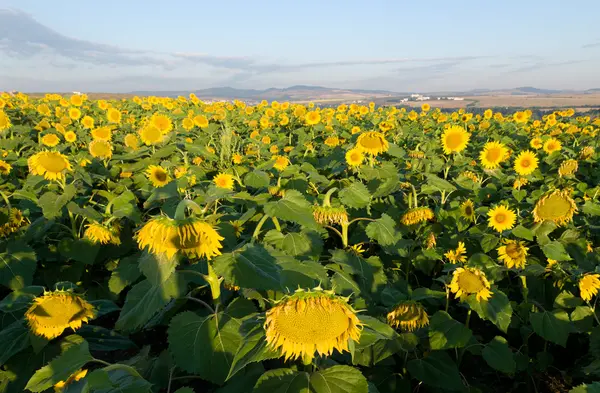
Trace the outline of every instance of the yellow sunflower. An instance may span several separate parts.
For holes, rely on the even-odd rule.
[[[81,121],[82,126],[87,129],[93,129],[94,127],[95,122],[93,118],[89,116],[84,116],[82,120]]]
[[[217,187],[226,189],[233,190],[234,186],[234,178],[232,175],[224,173],[220,173],[214,177],[213,180],[214,183]]]
[[[42,151],[31,156],[28,161],[29,172],[34,175],[44,176],[45,180],[63,180],[65,177],[64,172],[73,170],[67,158],[67,157],[58,152],[52,151]]]
[[[282,171],[289,166],[290,162],[288,158],[284,156],[277,155],[271,158],[275,160],[273,167],[279,171]]]
[[[490,284],[485,275],[482,271],[476,268],[464,267],[460,267],[455,270],[449,288],[456,298],[460,298],[463,302],[469,295],[476,294],[476,301],[487,301],[492,295]]]
[[[69,114],[69,118],[73,120],[78,120],[81,116],[81,110],[80,110],[77,108],[70,108],[68,112]]]
[[[517,173],[521,176],[525,176],[529,175],[534,172],[538,165],[538,159],[534,153],[528,150],[527,150],[520,153],[516,158],[514,164],[514,168]]]
[[[146,175],[153,185],[155,187],[162,187],[168,184],[171,180],[169,175],[166,170],[159,166],[151,165],[146,169]]]
[[[360,166],[363,162],[365,157],[364,156],[359,148],[354,148],[350,150],[345,154],[345,158],[348,165],[352,167],[356,167]]]
[[[139,132],[140,138],[143,143],[148,146],[158,144],[162,142],[164,138],[164,135],[159,128],[151,124],[143,128]]]
[[[45,134],[41,139],[42,144],[49,147],[54,147],[59,144],[60,140],[58,136],[54,134],[50,133],[51,134]]]
[[[11,123],[10,119],[6,113],[2,110],[0,108],[0,132],[1,132],[10,128],[11,127]]]
[[[134,150],[136,150],[139,146],[139,140],[135,134],[130,133],[125,136],[124,140],[125,146]]]
[[[112,132],[110,128],[108,127],[101,127],[91,130],[91,135],[94,140],[100,140],[111,141],[112,137]]]
[[[372,156],[375,156],[381,153],[388,151],[389,147],[389,144],[385,137],[381,132],[375,131],[368,131],[370,132],[365,132],[360,135],[359,136],[356,142],[356,148],[363,152]]]
[[[279,301],[276,306],[267,311],[264,327],[266,331],[266,341],[271,349],[279,351],[285,360],[302,358],[306,362],[310,362],[316,354],[328,356],[336,350],[340,352],[348,351],[350,341],[358,342],[360,338],[362,325],[356,315],[356,311],[342,298],[321,290],[307,291],[300,291]]]
[[[64,137],[67,142],[72,143],[76,142],[77,138],[77,135],[72,131],[67,131],[64,135]]]
[[[541,198],[537,201],[533,211],[534,222],[552,221],[559,226],[563,226],[572,221],[574,213],[578,211],[575,201],[570,196],[570,189],[560,190],[557,189]]]
[[[120,124],[122,119],[122,115],[120,111],[114,108],[109,108],[106,114],[108,122],[111,123],[116,124]]]
[[[580,290],[580,295],[583,300],[589,302],[593,297],[593,296],[597,295],[600,288],[600,274],[592,274],[588,273],[583,276],[579,281],[578,285]]]
[[[322,225],[328,225],[335,224],[344,225],[348,224],[348,214],[343,206],[337,207],[328,206],[314,205],[313,208],[313,216],[316,222]]]
[[[542,148],[543,146],[543,142],[541,138],[537,137],[534,137],[530,142],[530,146],[535,149],[538,150]]]
[[[523,242],[518,241],[514,240],[504,239],[504,245],[497,248],[498,255],[499,255],[498,259],[504,263],[506,267],[511,268],[515,267],[521,269],[525,267],[527,255],[528,255],[528,249]]]
[[[58,337],[68,328],[75,330],[79,329],[83,323],[95,317],[95,312],[93,306],[80,296],[70,292],[58,290],[51,292],[45,292],[43,296],[36,297],[31,305],[25,314],[25,317],[28,322],[31,331],[36,335],[51,339]]]
[[[517,218],[515,212],[503,205],[498,205],[498,206],[488,211],[488,226],[494,229],[498,232],[502,232],[505,230],[512,229],[516,222]]]
[[[490,170],[496,169],[505,159],[508,153],[508,148],[503,144],[497,141],[493,141],[485,144],[483,149],[480,154],[479,158],[483,167]]]
[[[551,154],[556,151],[560,151],[562,147],[562,146],[561,142],[557,139],[553,138],[549,138],[543,145],[543,149],[546,153]]]
[[[91,155],[96,158],[105,159],[110,159],[112,156],[112,146],[110,142],[103,140],[94,140],[89,143],[88,149]]]
[[[6,161],[0,160],[0,174],[5,175],[11,174],[10,173],[12,169],[12,166],[8,163]]]
[[[474,222],[476,217],[475,212],[475,210],[473,202],[469,199],[468,199],[460,205],[461,216],[467,220],[470,221]]]
[[[574,174],[578,169],[578,161],[573,159],[569,159],[561,163],[561,164],[558,171],[560,177],[570,176]]]
[[[232,155],[232,162],[237,165],[241,164],[243,160],[243,156],[241,154],[237,153],[236,153]]]
[[[310,111],[306,113],[305,118],[305,123],[308,125],[314,125],[318,124],[321,120],[321,116],[319,112],[315,111]]]
[[[441,137],[441,141],[444,153],[445,154],[450,154],[454,152],[459,152],[463,150],[467,147],[471,134],[466,131],[462,126],[454,125],[445,130]]]
[[[193,120],[195,125],[201,128],[205,128],[208,127],[209,123],[209,121],[207,117],[203,115],[198,115],[193,118]]]
[[[98,243],[103,245],[108,244],[121,245],[120,236],[120,227],[116,224],[109,226],[104,225],[97,222],[94,222],[86,226],[86,229],[84,233],[84,237],[89,240],[93,243]]]
[[[419,302],[407,300],[409,301],[403,301],[396,305],[392,311],[387,314],[387,321],[389,325],[395,328],[399,328],[404,331],[411,332],[417,329],[429,325],[429,317],[423,306]]]
[[[153,254],[163,254],[170,258],[178,253],[187,257],[196,258],[205,257],[209,260],[216,256],[221,255],[222,241],[224,239],[212,225],[196,217],[189,217],[185,219],[179,220],[172,219],[168,217],[160,216],[151,219],[143,226],[135,236],[138,243],[139,248],[143,250],[147,247],[149,252]]]
[[[459,240],[457,248],[453,250],[450,250],[443,255],[453,264],[461,263],[465,263],[467,260],[466,254],[467,254],[466,246],[465,246],[464,242],[460,241]]]
[[[151,124],[155,127],[163,134],[170,132],[173,128],[172,120],[167,116],[162,114],[154,114],[151,118],[150,120]]]
[[[427,207],[416,207],[418,208],[413,208],[404,213],[400,220],[404,225],[408,226],[413,225],[430,220],[434,219],[435,216],[433,211]]]

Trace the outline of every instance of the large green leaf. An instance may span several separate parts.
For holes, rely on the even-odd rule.
[[[71,374],[80,369],[87,363],[93,359],[89,351],[87,342],[81,337],[77,335],[72,335],[65,338],[61,343],[61,354],[56,358],[49,362],[49,364],[36,371],[27,384],[26,389],[35,392],[42,392],[51,387],[60,381],[66,381]]]
[[[427,184],[431,187],[436,188],[440,191],[451,192],[456,190],[456,187],[452,184],[446,180],[442,179],[437,176],[433,174],[426,174],[427,178]]]
[[[88,375],[85,379],[86,384],[80,393],[151,393],[152,384],[144,379],[134,367],[122,364],[115,364],[104,368],[95,370]]]
[[[516,363],[512,352],[506,339],[497,335],[488,343],[482,351],[482,355],[486,362],[493,368],[499,371],[509,374],[513,374],[516,369]]]
[[[430,352],[429,355],[421,359],[415,359],[408,362],[406,367],[411,375],[418,380],[428,385],[449,390],[463,390],[464,387],[460,376],[458,368],[452,358],[446,352],[440,351]]]
[[[369,205],[371,200],[371,196],[367,187],[362,183],[358,182],[354,182],[350,185],[339,192],[339,196],[340,200],[345,206],[356,209],[364,208]]]
[[[568,261],[572,259],[561,243],[557,241],[553,241],[546,244],[541,247],[544,254],[547,258],[552,259],[558,261]]]
[[[600,382],[593,382],[589,384],[582,384],[570,390],[569,389],[569,393],[600,393]]]
[[[131,191],[127,191],[115,198],[111,201],[112,205],[112,216],[119,218],[127,218],[135,223],[139,223],[141,220],[141,214],[137,206],[136,196]]]
[[[257,323],[257,324],[246,333],[245,333],[235,354],[232,361],[231,367],[228,374],[227,379],[228,380],[249,364],[255,362],[259,362],[263,360],[275,358],[281,355],[277,352],[268,348],[265,335],[265,331],[262,323]]]
[[[18,320],[7,326],[0,331],[0,366],[2,365],[14,355],[30,346],[29,335],[29,329],[25,325],[24,321]]]
[[[396,233],[394,220],[387,214],[383,214],[380,218],[368,224],[366,228],[366,232],[367,236],[372,239],[377,241],[380,245],[386,246],[394,244],[398,240]]]
[[[44,287],[38,286],[29,286],[14,291],[8,294],[0,303],[0,311],[6,313],[14,312],[20,310],[22,310],[29,307],[34,298],[38,296],[44,292]]]
[[[534,331],[543,338],[547,340],[565,347],[569,333],[574,332],[575,328],[572,324],[566,311],[562,310],[553,310],[530,314],[530,322]]]
[[[0,254],[0,285],[3,285],[11,289],[16,290],[26,287],[32,283],[33,275],[37,266],[37,259],[34,250],[23,242],[19,241],[14,241],[7,244],[6,252]]]
[[[317,225],[312,214],[312,209],[310,204],[300,192],[295,190],[287,190],[283,198],[274,202],[268,202],[264,207],[265,213],[269,215],[283,220],[295,222],[309,228],[316,228]]]
[[[136,348],[135,343],[126,337],[114,332],[114,331],[100,326],[84,325],[76,332],[88,342],[90,350],[95,351],[101,351],[106,352]]]
[[[278,289],[282,289],[281,278],[281,267],[276,263],[276,259],[261,245],[248,245],[241,249],[233,252],[224,254],[216,258],[213,263],[214,268],[217,273],[225,278],[226,282],[245,288],[251,288],[261,290]]]
[[[260,188],[268,187],[270,183],[270,180],[268,175],[265,171],[256,170],[247,173],[244,177],[243,181],[245,186],[255,188],[257,189]]]
[[[171,322],[168,331],[169,349],[173,356],[178,367],[190,373],[198,375],[204,379],[217,384],[221,384],[225,381],[232,366],[234,357],[242,339],[240,332],[241,321],[224,313],[212,314],[204,317],[190,311],[186,311],[174,317]]]
[[[153,286],[160,286],[161,284],[169,279],[175,270],[178,264],[178,260],[175,256],[170,258],[164,254],[152,254],[144,251],[139,260],[139,269]]]
[[[128,257],[120,260],[115,270],[112,271],[108,284],[110,291],[117,295],[126,287],[134,283],[141,275],[139,268],[138,259],[135,255],[134,257]]]
[[[281,249],[289,254],[293,256],[297,256],[309,253],[312,247],[312,243],[308,237],[305,233],[288,233],[283,237],[281,244]]]
[[[489,300],[478,301],[474,294],[468,297],[467,301],[471,308],[476,311],[481,319],[488,320],[496,325],[501,331],[506,332],[511,321],[513,310],[508,297],[504,293],[497,289],[494,289],[492,296]]]
[[[443,311],[438,311],[430,318],[429,337],[430,345],[433,350],[439,350],[453,348],[462,348],[469,342],[472,336],[471,330],[461,323],[455,320],[447,313]]]
[[[253,393],[368,393],[368,386],[366,378],[357,369],[347,366],[338,365],[327,369],[310,374],[305,372],[299,372],[289,369],[278,369],[268,371],[262,375],[256,384]]]
[[[53,219],[58,217],[62,215],[62,210],[67,204],[77,193],[76,188],[72,185],[67,185],[64,190],[63,194],[59,195],[51,191],[46,192],[39,198],[38,203],[42,210],[44,216],[48,219]]]

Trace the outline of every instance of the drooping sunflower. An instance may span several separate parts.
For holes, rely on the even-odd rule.
[[[460,205],[461,216],[468,221],[474,222],[476,217],[475,212],[475,210],[473,202],[469,199],[465,201]]]
[[[111,143],[105,140],[97,139],[99,140],[94,140],[89,143],[88,149],[91,155],[96,158],[105,159],[110,159],[112,156],[112,151],[113,149]]]
[[[49,147],[53,147],[59,144],[60,140],[58,136],[55,134],[51,133],[49,134],[45,134],[41,139],[42,144]]]
[[[328,225],[335,224],[344,225],[348,224],[348,214],[343,206],[337,207],[328,206],[314,205],[313,208],[313,216],[316,222],[322,225]]]
[[[94,307],[79,295],[66,291],[59,290],[51,292],[44,292],[43,296],[36,297],[31,305],[25,314],[25,317],[28,322],[31,331],[36,335],[45,337],[51,339],[58,337],[68,328],[75,330],[79,329],[85,321],[86,324],[90,319],[95,318],[95,312]]]
[[[429,316],[421,303],[409,300],[407,301],[403,301],[396,305],[392,311],[387,314],[387,321],[389,325],[395,328],[399,328],[404,331],[411,332],[419,328],[429,325]]]
[[[112,139],[112,131],[110,127],[100,127],[91,130],[91,135],[94,140],[98,140],[111,141]]]
[[[543,149],[546,153],[551,154],[556,151],[560,151],[562,147],[561,143],[558,139],[554,138],[550,138],[543,144]]]
[[[506,159],[508,152],[508,148],[500,142],[494,141],[485,144],[480,154],[479,158],[483,167],[490,170],[496,169]]]
[[[463,150],[467,147],[471,134],[466,131],[462,126],[454,125],[445,130],[441,137],[441,141],[444,153],[445,154],[450,154],[454,152],[459,152]]]
[[[115,223],[109,226],[96,222],[92,222],[91,224],[87,225],[84,233],[84,237],[89,240],[93,243],[98,243],[103,245],[108,244],[121,245],[120,236],[120,227]]]
[[[578,168],[578,161],[573,159],[569,159],[561,163],[560,168],[559,166],[558,172],[560,177],[570,176],[577,172]]]
[[[585,146],[580,152],[580,158],[584,160],[591,158],[594,154],[595,150],[594,147],[590,146]]]
[[[515,212],[503,205],[499,205],[494,208],[488,211],[488,227],[494,228],[498,232],[502,232],[505,230],[511,229],[514,227],[517,218]]]
[[[58,152],[52,151],[42,151],[31,156],[28,160],[29,173],[42,176],[47,180],[63,180],[65,176],[64,172],[73,170],[67,158],[67,157]]]
[[[217,187],[226,189],[231,190],[233,190],[234,186],[234,178],[232,175],[224,173],[220,173],[213,178],[213,182]]]
[[[385,137],[381,132],[375,131],[369,131],[361,134],[358,138],[356,142],[356,148],[360,149],[363,152],[372,156],[375,156],[381,153],[388,151],[389,147],[389,144]]]
[[[470,179],[472,182],[477,183],[481,180],[480,179],[478,175],[471,171],[465,171],[459,174],[460,177],[464,177]]]
[[[465,263],[467,260],[466,256],[467,252],[466,247],[464,242],[460,241],[459,240],[457,248],[453,250],[450,250],[443,255],[447,258],[448,258],[449,262],[453,264],[461,263]]]
[[[193,216],[181,220],[177,220],[162,216],[150,219],[135,235],[140,250],[147,247],[149,252],[153,254],[164,254],[170,258],[179,253],[188,257],[198,258],[205,257],[209,260],[216,256],[221,255],[222,241],[224,239],[211,224]]]
[[[504,245],[497,248],[498,255],[498,259],[504,263],[506,267],[511,268],[515,267],[521,269],[525,267],[527,255],[528,255],[528,249],[523,242],[509,239],[504,239]]]
[[[167,171],[161,167],[154,165],[150,165],[146,171],[146,175],[152,183],[154,187],[162,187],[168,184],[171,180],[169,175]]]
[[[164,138],[164,135],[159,128],[151,124],[149,124],[141,129],[139,132],[140,138],[143,143],[148,146],[152,145],[156,145],[162,142]]]
[[[272,166],[279,171],[281,171],[288,167],[290,163],[289,159],[285,156],[277,155],[272,158],[273,160],[274,158],[275,162]]]
[[[361,151],[361,150],[357,148],[353,148],[346,152],[345,157],[347,164],[352,167],[356,167],[360,166],[363,162],[364,160],[364,156]]]
[[[575,201],[571,198],[570,193],[571,191],[567,189],[561,190],[557,189],[542,197],[537,201],[533,211],[534,222],[552,221],[559,226],[564,226],[573,219],[573,215],[578,211]]]
[[[490,290],[490,284],[486,277],[484,272],[476,268],[464,267],[460,267],[455,270],[449,287],[456,297],[463,301],[470,295],[475,294],[477,301],[487,300],[491,297],[492,293]]]
[[[266,341],[271,349],[279,351],[285,360],[302,358],[306,361],[311,361],[316,354],[330,356],[336,349],[340,352],[349,351],[349,341],[359,342],[362,325],[356,315],[356,311],[350,306],[344,298],[337,297],[332,293],[316,289],[312,291],[297,291],[293,295],[285,297],[266,313],[266,320],[264,326],[266,333]]]
[[[520,153],[516,158],[514,164],[514,168],[517,173],[521,176],[525,176],[529,175],[534,172],[538,165],[538,159],[534,153],[528,150],[527,150]]]
[[[418,208],[413,208],[404,213],[400,220],[404,225],[408,226],[413,225],[430,220],[431,220],[435,217],[434,213],[430,208],[426,207],[416,207]]]
[[[0,174],[5,175],[7,175],[11,173],[12,167],[10,164],[3,160],[0,160]]]
[[[592,274],[588,273],[583,276],[579,281],[578,285],[580,290],[580,294],[581,298],[585,301],[590,301],[593,297],[593,296],[597,295],[600,288],[600,274]]]

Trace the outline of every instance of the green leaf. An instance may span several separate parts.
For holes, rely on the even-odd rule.
[[[0,285],[3,285],[13,290],[17,290],[25,287],[31,284],[37,265],[37,260],[35,252],[28,245],[21,241],[15,241],[7,244],[5,253],[0,253]]]
[[[570,390],[569,389],[569,393],[600,393],[600,382],[593,382],[589,384],[582,384]]]
[[[71,185],[67,185],[62,195],[58,195],[55,193],[50,191],[45,193],[39,198],[38,203],[42,210],[44,216],[48,219],[53,219],[62,216],[62,210],[66,205],[77,193],[75,186]]]
[[[562,346],[565,348],[569,333],[575,330],[570,321],[569,316],[565,310],[554,310],[551,312],[546,311],[530,314],[530,322],[533,329],[538,335],[547,340]]]
[[[594,216],[600,216],[600,204],[595,203],[592,201],[587,201],[581,206],[581,210],[584,214]]]
[[[506,339],[500,336],[496,336],[486,345],[482,352],[482,356],[489,366],[499,371],[509,374],[515,373],[516,369],[516,363],[512,352]]]
[[[268,202],[264,207],[265,213],[269,215],[283,220],[295,222],[306,227],[314,229],[317,225],[312,213],[312,209],[310,204],[300,192],[296,190],[287,190],[283,198],[274,202]]]
[[[240,332],[241,322],[224,313],[214,314],[202,317],[190,311],[186,311],[177,315],[172,319],[168,331],[169,350],[173,355],[176,363],[181,369],[199,376],[216,384],[222,384],[226,379],[233,362],[234,356],[242,340]]]
[[[281,249],[286,252],[290,255],[295,256],[306,254],[310,252],[312,245],[310,240],[306,234],[302,233],[289,233],[284,236],[281,245]]]
[[[446,180],[442,179],[435,175],[426,173],[427,179],[427,184],[428,186],[436,188],[441,191],[450,192],[455,191],[457,188],[452,184]]]
[[[412,300],[418,301],[428,299],[442,299],[446,297],[446,292],[442,291],[433,290],[424,287],[420,287],[411,292],[411,296],[410,296]]]
[[[95,370],[88,375],[85,379],[87,383],[86,388],[82,393],[151,393],[152,384],[144,379],[134,367],[122,364],[116,364]]]
[[[136,348],[136,344],[128,338],[103,327],[88,325],[84,325],[76,332],[88,342],[90,350],[95,351],[101,351],[106,352]]]
[[[164,254],[155,255],[144,251],[139,259],[139,269],[153,286],[159,286],[170,278],[174,272],[178,264],[178,259],[174,256],[170,258]]]
[[[241,249],[233,252],[222,255],[214,259],[214,268],[217,273],[225,278],[226,281],[235,285],[245,288],[251,288],[259,290],[281,289],[281,267],[276,263],[276,259],[261,245],[248,245]]]
[[[530,241],[534,241],[534,236],[533,232],[529,229],[526,228],[521,225],[519,225],[512,229],[512,234],[517,237],[523,239]]]
[[[135,196],[132,191],[127,191],[112,200],[112,216],[119,218],[127,218],[136,223],[141,222],[141,214],[137,206],[137,201]]]
[[[357,182],[353,182],[351,185],[345,188],[338,193],[340,200],[345,206],[356,209],[364,208],[369,205],[371,200],[371,196],[367,187],[363,183]]]
[[[12,356],[29,347],[30,343],[29,338],[29,329],[25,325],[24,320],[18,320],[7,326],[2,330],[0,332],[0,366],[7,362]]]
[[[561,243],[557,241],[553,241],[546,244],[541,247],[544,254],[547,258],[556,260],[557,261],[568,261],[572,259]]]
[[[590,343],[590,352],[596,359],[600,359],[600,327],[596,327],[591,330],[591,333],[589,337]]]
[[[44,287],[38,286],[29,286],[14,291],[8,294],[0,303],[0,311],[6,313],[15,312],[15,311],[24,309],[29,307],[34,298],[38,296],[44,292]]]
[[[395,223],[393,219],[387,214],[383,214],[382,217],[368,224],[366,228],[366,233],[369,238],[376,241],[380,244],[384,246],[391,245],[395,243],[397,239],[396,236]]]
[[[66,381],[71,374],[80,369],[87,363],[93,359],[89,351],[87,342],[81,337],[77,335],[72,335],[65,338],[61,343],[61,354],[56,358],[49,362],[49,364],[36,371],[27,384],[26,389],[35,392],[41,392],[51,387],[60,381]]]
[[[582,300],[574,295],[569,291],[564,290],[555,298],[554,303],[554,308],[564,308],[568,309],[570,308],[574,308],[583,304],[583,300]]]
[[[248,173],[244,176],[243,182],[245,186],[258,189],[268,187],[270,183],[270,179],[268,174],[266,172],[258,170],[253,171]]]
[[[61,255],[68,259],[71,259],[86,264],[93,264],[101,247],[100,244],[96,244],[86,239],[67,239],[65,238],[60,241],[58,248]]]
[[[463,384],[459,373],[458,368],[452,359],[446,352],[438,351],[434,351],[427,356],[421,359],[416,359],[412,360],[407,363],[407,368],[410,374],[418,380],[428,385],[449,390],[463,390]]]
[[[481,319],[488,320],[496,325],[501,331],[506,332],[511,320],[513,310],[508,297],[504,293],[497,289],[493,289],[492,297],[488,300],[477,301],[475,295],[472,295],[467,298],[467,302],[474,311],[476,311]]]
[[[311,374],[304,372],[299,372],[288,369],[278,369],[268,371],[261,376],[254,387],[253,393],[368,393],[368,384],[366,379],[359,370],[349,366],[338,365]]]
[[[453,348],[462,348],[469,342],[472,336],[471,330],[461,323],[455,320],[447,313],[443,311],[438,311],[430,318],[429,338],[431,349],[438,350]]]
[[[173,392],[176,393],[195,393],[195,391],[191,388],[187,387],[183,387]]]
[[[114,294],[118,295],[127,286],[132,284],[140,277],[141,273],[138,266],[138,261],[136,257],[128,257],[120,260],[116,269],[112,271],[108,284],[110,291]]]
[[[485,234],[480,240],[480,244],[482,248],[482,250],[486,253],[496,248],[496,247],[500,240],[499,238],[493,235],[489,234]]]
[[[159,286],[153,286],[150,281],[144,280],[134,286],[128,292],[122,309],[118,319],[115,325],[115,329],[126,332],[132,332],[137,330],[150,320],[157,312],[165,306],[173,299],[181,296],[185,289],[185,283],[180,280],[177,274],[173,274],[170,278]]]
[[[259,323],[257,325],[244,335],[234,356],[232,362],[227,378],[227,381],[249,364],[255,362],[259,362],[263,360],[271,359],[279,357],[279,353],[268,348],[267,345],[263,324]]]
[[[72,213],[89,219],[93,221],[101,221],[103,217],[100,213],[95,210],[90,206],[81,207],[74,202],[70,201],[67,205],[68,211]]]

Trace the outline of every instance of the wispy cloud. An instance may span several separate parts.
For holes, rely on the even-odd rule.
[[[600,41],[598,41],[598,42],[586,44],[581,47],[583,48],[591,48],[600,47]]]
[[[547,68],[558,67],[562,66],[582,63],[588,60],[571,60],[573,61],[553,62],[536,62],[534,63],[521,65],[520,67],[507,71],[507,73],[519,73],[538,70]]]

